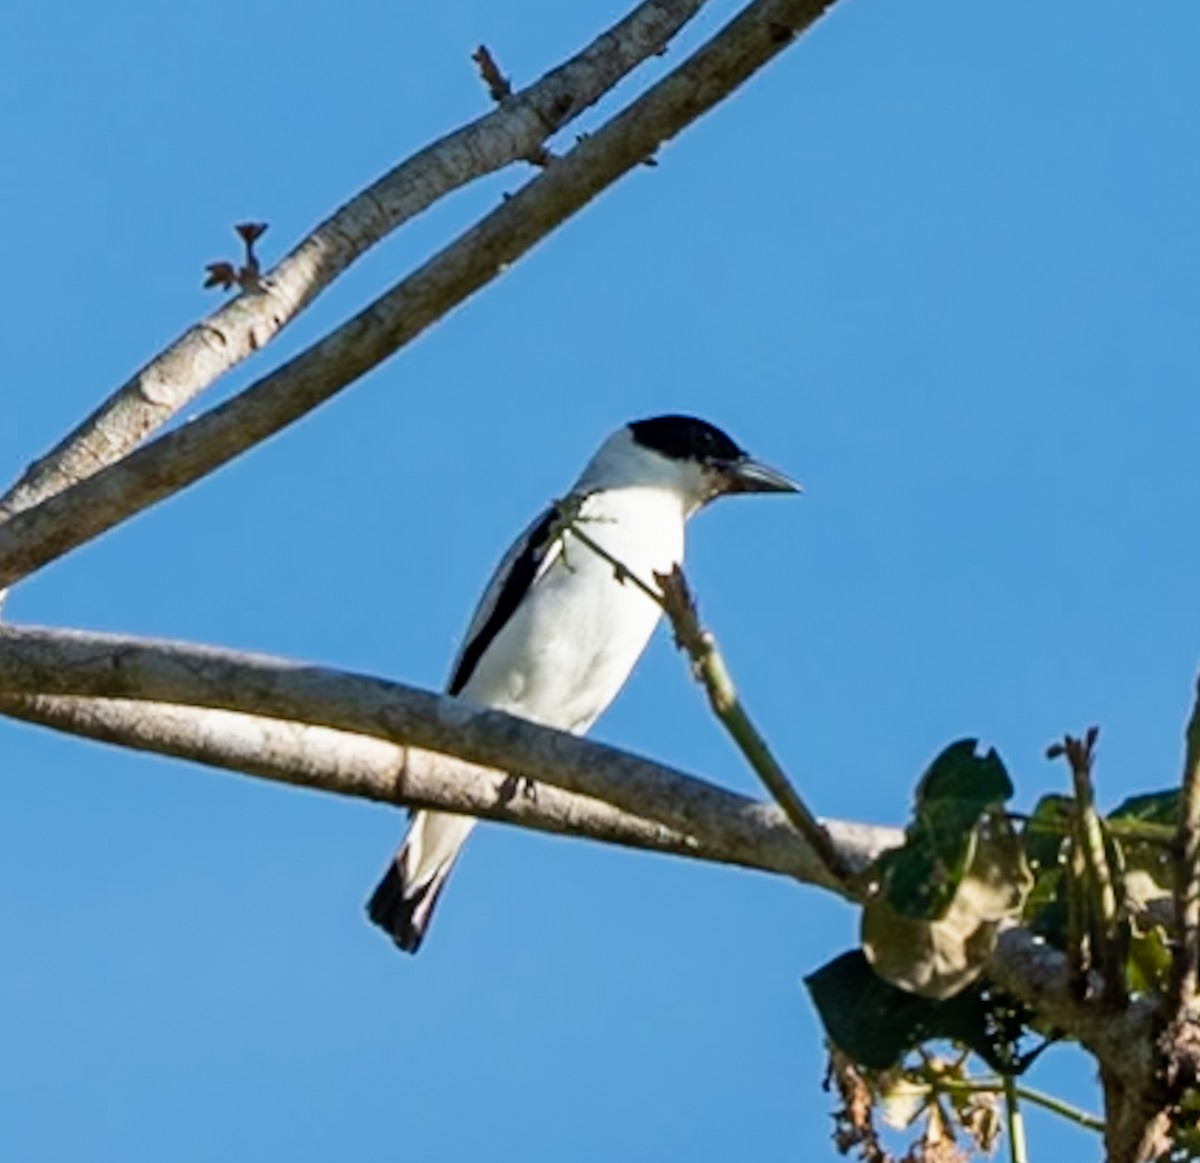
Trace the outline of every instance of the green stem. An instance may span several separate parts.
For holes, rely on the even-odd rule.
[[[1069,985],[1075,997],[1082,1000],[1087,994],[1088,950],[1087,946],[1088,920],[1087,866],[1081,837],[1082,829],[1079,817],[1072,817],[1068,853],[1068,876],[1066,885],[1068,918],[1068,937],[1067,952]]]
[[[701,629],[681,571],[660,580],[668,582],[675,578],[673,596],[649,584],[579,528],[578,504],[572,506],[569,500],[559,504],[564,529],[613,568],[617,580],[631,582],[662,608],[672,622],[677,642],[688,654],[716,715],[797,831],[806,839],[829,874],[834,885],[845,885],[851,876],[827,831],[808,809],[739,700],[732,678],[712,634]]]
[[[1175,866],[1174,900],[1176,945],[1168,994],[1168,1017],[1182,1020],[1193,1006],[1197,997],[1200,972],[1200,687],[1187,727],[1185,738],[1185,765],[1176,834],[1173,843]]]
[[[825,829],[804,803],[741,703],[727,667],[711,633],[704,633],[700,649],[690,653],[714,711],[761,780],[797,830],[807,839],[837,883],[845,883],[850,875]]]
[[[1102,1133],[1105,1129],[1104,1121],[1085,1111],[1053,1096],[1034,1089],[1016,1085],[1015,1080],[1010,1078],[988,1078],[939,1082],[940,1088],[949,1093],[997,1093],[1004,1092],[1007,1098],[1010,1083],[1014,1095],[1021,1100],[1041,1107],[1086,1129]]]
[[[1123,967],[1120,952],[1120,937],[1117,898],[1105,846],[1102,826],[1094,805],[1089,749],[1072,758],[1070,765],[1074,782],[1080,843],[1087,868],[1088,898],[1098,922],[1097,941],[1100,967],[1104,981],[1104,996],[1115,1005],[1124,999]]]
[[[1119,840],[1133,841],[1159,845],[1165,847],[1172,842],[1177,832],[1174,825],[1157,824],[1141,820],[1105,818],[1103,822],[1105,830],[1113,837]],[[1027,834],[1065,838],[1069,835],[1069,828],[1063,824],[1030,820],[1026,827]],[[1010,819],[1020,820],[1020,813],[1009,813]]]
[[[1023,1118],[1018,1105],[1018,1090],[1013,1075],[1003,1075],[1006,1113],[1008,1125],[1010,1156],[1011,1163],[1028,1163],[1028,1157]]]

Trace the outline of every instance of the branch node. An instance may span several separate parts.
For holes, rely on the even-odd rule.
[[[245,253],[243,264],[239,267],[228,261],[213,262],[206,265],[207,276],[203,284],[204,290],[215,286],[227,291],[237,287],[244,292],[260,290],[262,286],[260,262],[254,248],[256,240],[268,229],[267,223],[247,222],[235,226],[235,231],[243,241]]]
[[[493,56],[486,45],[481,44],[472,55],[472,60],[476,63],[480,75],[493,101],[500,105],[513,94],[510,80],[502,74]]]
[[[544,146],[539,146],[525,155],[524,160],[536,167],[544,169],[549,167],[552,162],[556,160],[556,155]]]

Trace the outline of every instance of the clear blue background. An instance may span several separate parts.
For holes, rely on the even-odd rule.
[[[1200,8],[1191,0],[979,4],[848,0],[762,76],[559,232],[501,280],[330,406],[190,491],[39,574],[12,595],[9,618],[221,642],[439,686],[482,581],[516,529],[570,481],[601,436],[627,419],[673,409],[703,414],[806,483],[804,499],[726,502],[693,525],[690,571],[754,714],[821,813],[898,823],[922,766],[947,740],[974,733],[1001,747],[1026,806],[1065,778],[1041,753],[1055,735],[1100,723],[1102,800],[1173,782],[1200,648],[1198,159]],[[855,939],[851,910],[782,880],[489,827],[474,839],[419,959],[402,958],[365,921],[360,907],[403,827],[400,812],[119,752],[0,721],[0,1158],[15,1160],[413,1159],[830,1159],[820,1033],[799,979]],[[579,48],[625,7],[535,0],[378,3],[39,4],[13,0],[0,44],[0,142],[5,160],[5,360],[0,467],[11,478],[156,350],[219,302],[199,287],[205,262],[235,255],[234,221],[265,219],[269,259],[402,156],[488,107],[468,54],[482,40],[521,84]],[[596,734],[745,791],[755,789],[663,633]],[[205,398],[224,397],[352,312],[529,176],[516,169],[455,196],[372,253],[282,337]],[[1089,1065],[1061,1049],[1035,1071],[1037,1084],[1096,1107]],[[1034,1154],[1093,1158],[1098,1144],[1031,1114]],[[682,57],[676,49],[620,89],[610,109]],[[719,2],[683,39],[693,45],[735,9]]]

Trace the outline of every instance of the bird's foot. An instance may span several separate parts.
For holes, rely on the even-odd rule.
[[[498,797],[500,803],[506,805],[512,803],[519,795],[535,803],[538,799],[537,782],[529,777],[507,774],[499,790]]]

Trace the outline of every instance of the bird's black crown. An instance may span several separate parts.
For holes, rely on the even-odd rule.
[[[672,414],[631,422],[628,426],[637,444],[676,460],[694,460],[702,464],[734,461],[745,456],[744,451],[722,430],[699,418]]]

